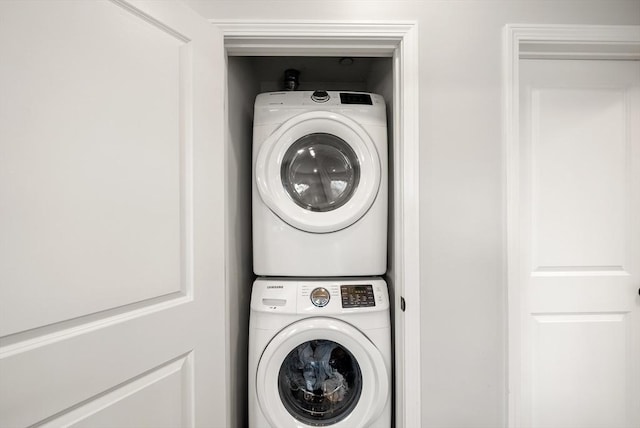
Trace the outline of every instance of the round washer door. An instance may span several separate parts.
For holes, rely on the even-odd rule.
[[[262,412],[273,427],[312,427],[351,428],[366,427],[381,414],[388,400],[390,383],[383,356],[364,334],[352,326],[339,320],[319,317],[302,320],[285,328],[272,339],[261,356],[257,369],[256,384],[257,398]]]
[[[362,217],[374,202],[380,186],[381,172],[380,160],[374,142],[366,131],[356,122],[340,114],[323,111],[315,111],[300,114],[288,120],[266,139],[259,151],[255,167],[257,188],[264,203],[282,220],[294,227],[307,232],[320,233],[334,232],[350,226]]]

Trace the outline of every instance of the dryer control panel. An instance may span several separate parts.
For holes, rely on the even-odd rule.
[[[341,91],[340,96],[341,104],[345,104],[368,105],[373,105],[372,99],[370,94],[366,93],[342,93]]]

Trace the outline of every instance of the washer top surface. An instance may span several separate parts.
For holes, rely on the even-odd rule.
[[[389,301],[387,285],[382,278],[318,279],[311,279],[299,280],[286,278],[280,279],[264,279],[260,278],[255,281],[252,294],[251,307],[252,312],[265,312],[285,314],[295,314],[311,316],[326,316],[350,314],[380,313],[381,319],[388,320]]]

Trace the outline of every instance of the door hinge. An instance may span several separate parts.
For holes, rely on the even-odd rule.
[[[405,312],[406,307],[406,303],[404,297],[401,296],[400,303],[400,307],[403,312]]]

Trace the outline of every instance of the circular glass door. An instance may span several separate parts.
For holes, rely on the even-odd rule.
[[[319,317],[305,319],[287,326],[272,339],[261,354],[256,373],[256,396],[261,410],[272,427],[299,427],[362,428],[369,426],[382,412],[389,399],[390,374],[380,350],[361,332],[351,325],[337,319]]]
[[[281,168],[281,174],[282,184],[293,201],[299,206],[310,211],[325,212],[339,208],[346,203],[357,188],[360,178],[360,163],[353,149],[343,140],[335,135],[324,133],[315,133],[303,136],[288,148],[284,156]]]
[[[295,228],[312,233],[325,233],[338,231],[351,225],[364,216],[376,199],[382,178],[381,161],[375,143],[361,125],[349,118],[336,113],[323,111],[312,111],[297,115],[285,122],[270,135],[262,144],[257,155],[255,166],[255,183],[260,196],[265,205],[282,220]]]
[[[287,356],[280,367],[278,378],[278,391],[283,404],[287,411],[295,418],[308,425],[319,426],[331,425],[343,419],[350,414],[358,402],[362,389],[362,374],[359,364],[352,354],[340,344],[329,340],[312,340],[295,347]]]

